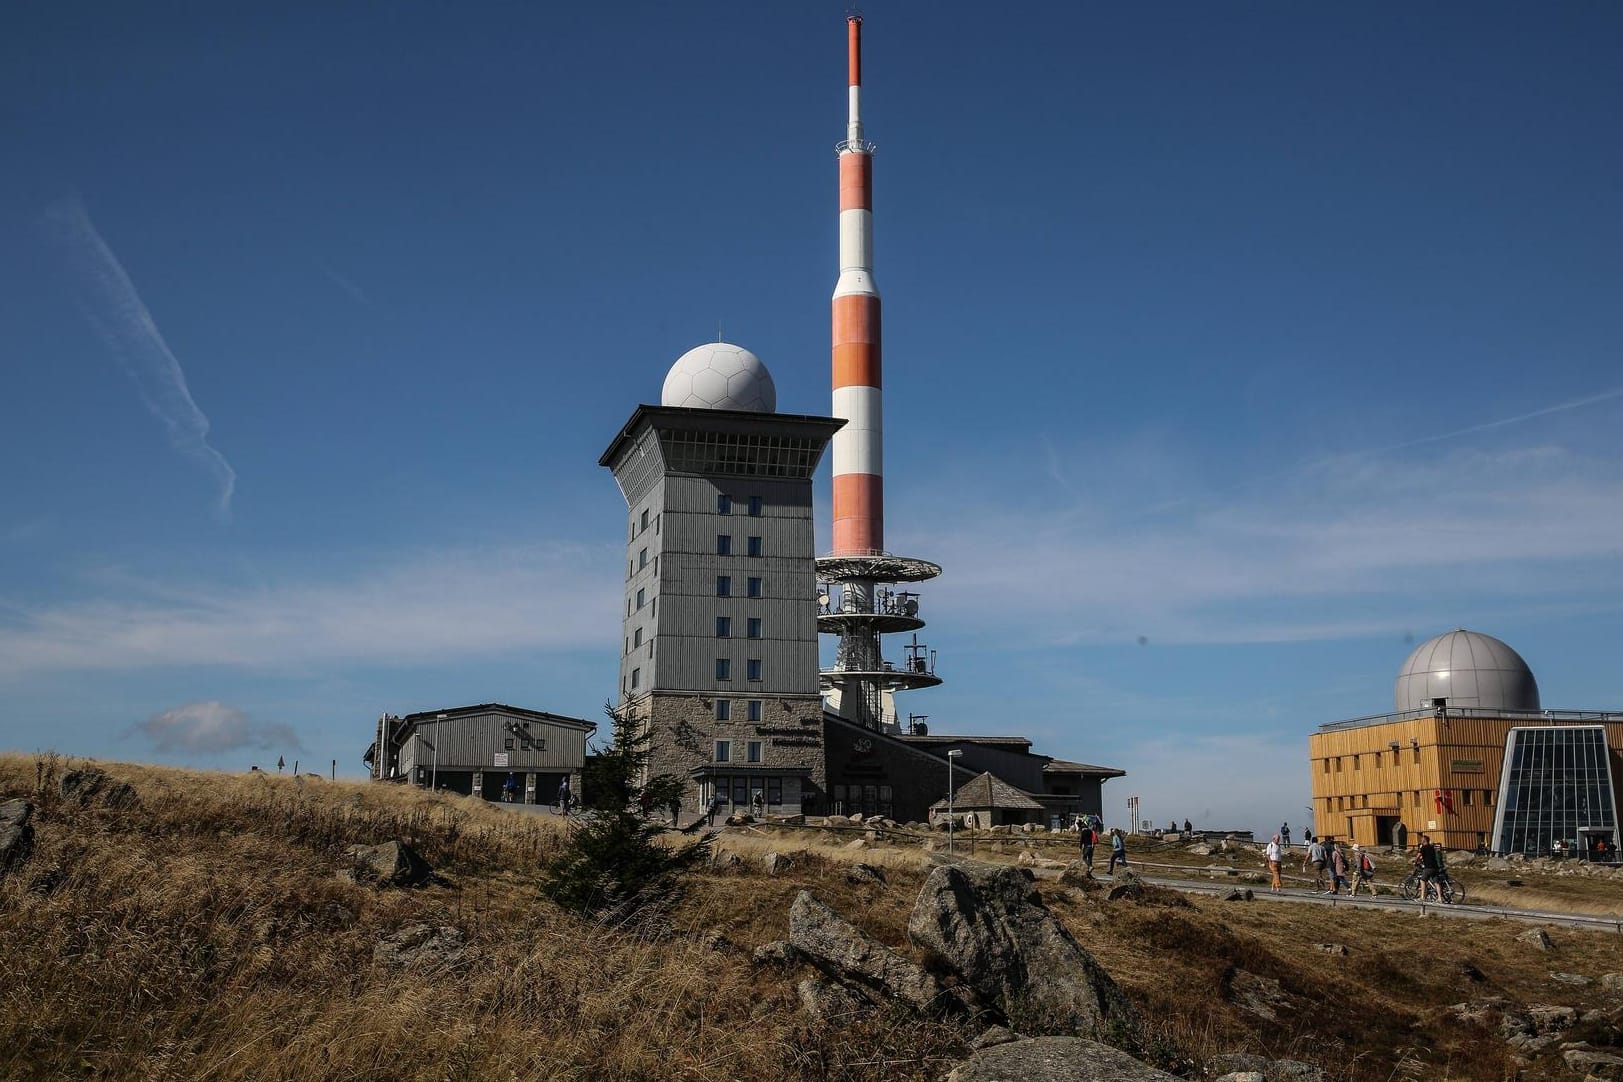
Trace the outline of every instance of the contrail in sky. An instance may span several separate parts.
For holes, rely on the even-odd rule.
[[[1596,404],[1623,396],[1623,387],[1617,387],[1606,391],[1510,417],[1482,423],[1440,434],[1420,438],[1388,446],[1338,455],[1309,464],[1313,465],[1366,454],[1376,454],[1403,449],[1516,424],[1553,414]]]
[[[163,338],[123,267],[95,228],[78,198],[66,198],[50,204],[43,215],[70,268],[77,301],[100,338],[135,382],[144,404],[166,429],[173,448],[202,462],[216,478],[220,489],[217,510],[228,519],[237,475],[227,460],[207,442],[210,423],[191,397],[183,370]]]
[[[1217,495],[1304,474],[1322,467],[1461,437],[1517,424],[1554,414],[1590,406],[1623,397],[1623,385],[1580,398],[1563,402],[1520,414],[1397,443],[1337,453],[1303,463],[1286,470],[1250,478],[1238,483],[1221,487],[1205,495]],[[1196,502],[1196,497],[1181,497],[1138,511],[1132,518],[1147,517],[1183,507]]]

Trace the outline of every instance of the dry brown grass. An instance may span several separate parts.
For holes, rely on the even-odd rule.
[[[522,817],[480,802],[384,786],[102,764],[112,777],[135,786],[143,806],[128,811],[63,806],[35,759],[0,756],[0,796],[38,799],[38,850],[22,869],[0,882],[0,1078],[209,1079],[936,1079],[974,1034],[885,1014],[856,1024],[810,1024],[799,1011],[790,977],[751,966],[747,950],[783,936],[795,892],[808,888],[880,940],[906,948],[905,924],[928,864],[919,844],[849,850],[850,834],[729,831],[719,845],[744,861],[693,876],[688,892],[657,925],[612,929],[581,922],[539,898],[534,872],[561,841],[555,819]],[[1513,941],[1525,925],[1448,921],[1349,909],[1227,904],[1197,898],[1192,907],[1113,903],[1044,882],[1052,907],[1146,1012],[1150,1058],[1180,1070],[1218,1051],[1253,1050],[1326,1062],[1333,1080],[1387,1080],[1411,1052],[1436,1079],[1509,1078],[1498,1043],[1439,1020],[1434,1007],[1491,992],[1519,1001],[1601,1006],[1600,991],[1551,985],[1550,969],[1594,975],[1623,969],[1623,937],[1552,930],[1557,951],[1542,956]],[[413,920],[458,926],[479,955],[463,973],[395,973],[373,965],[371,950],[381,936]],[[439,869],[445,881],[417,891],[376,890],[339,878],[345,846],[405,838]],[[1239,1009],[1230,996],[1236,969],[1279,980],[1291,1000],[1271,1024]],[[888,885],[852,886],[843,876],[856,859],[885,868]],[[766,877],[758,859],[772,849],[799,854],[789,874]],[[977,856],[1013,860],[1022,846],[1004,841],[979,845]],[[1314,943],[1348,943],[1350,957],[1324,956]],[[721,932],[737,949],[707,949],[709,932]],[[1459,975],[1466,960],[1488,976],[1478,985]]]

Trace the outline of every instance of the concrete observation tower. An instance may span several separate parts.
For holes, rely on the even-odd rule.
[[[894,693],[938,685],[934,652],[916,636],[925,623],[919,616],[918,594],[905,587],[937,577],[942,568],[926,560],[893,555],[884,549],[881,301],[873,276],[872,144],[865,139],[861,117],[861,15],[848,16],[848,122],[846,138],[836,146],[839,166],[839,276],[832,298],[832,352],[833,416],[848,422],[832,439],[833,552],[818,558],[818,632],[838,636],[834,666],[821,672],[821,684],[831,706],[844,718],[875,729],[896,731],[904,726],[894,707]],[[887,662],[882,646],[885,634],[911,634],[900,663]]]

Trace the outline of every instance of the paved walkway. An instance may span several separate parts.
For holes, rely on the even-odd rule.
[[[1144,882],[1186,893],[1222,896],[1236,889],[1251,889],[1257,902],[1309,904],[1322,906],[1393,910],[1426,915],[1432,914],[1471,919],[1507,919],[1533,923],[1545,923],[1623,933],[1623,917],[1598,916],[1475,904],[1441,904],[1433,902],[1407,901],[1395,896],[1353,898],[1345,895],[1323,895],[1304,889],[1287,888],[1283,893],[1275,894],[1254,884],[1218,881],[1202,883],[1180,878],[1140,875]],[[1057,878],[1060,872],[1045,868],[1038,875]],[[1112,883],[1112,877],[1103,874],[1095,876],[1101,882]]]

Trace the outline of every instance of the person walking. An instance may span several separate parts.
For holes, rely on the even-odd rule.
[[[712,796],[706,808],[706,826],[713,826],[717,812],[724,806],[725,801],[723,796],[719,789]]]
[[[1183,822],[1183,833],[1187,836],[1192,834],[1192,826],[1190,820],[1186,818]]]
[[[1080,836],[1081,857],[1087,868],[1090,877],[1093,871],[1095,846],[1097,836],[1092,826],[1085,822],[1081,825]]]
[[[1341,892],[1341,887],[1348,882],[1348,864],[1345,850],[1342,845],[1337,842],[1332,837],[1327,844],[1328,862],[1332,880],[1330,894],[1338,896]]]
[[[1302,870],[1305,874],[1311,865],[1314,876],[1314,883],[1311,889],[1313,893],[1325,893],[1326,852],[1322,839],[1310,839],[1306,855],[1303,862]]]
[[[557,802],[560,813],[565,817],[569,816],[572,800],[569,777],[565,776],[561,782],[557,797]]]
[[[1125,868],[1129,865],[1125,845],[1125,837],[1119,828],[1111,828],[1111,856],[1106,874],[1113,874],[1118,861]]]
[[[1282,823],[1279,833],[1282,847],[1286,850],[1290,849],[1291,839],[1290,829],[1287,822]]]
[[[1351,894],[1355,898],[1361,887],[1367,886],[1371,897],[1376,897],[1377,893],[1374,881],[1375,865],[1368,852],[1358,844],[1353,844],[1354,879]]]
[[[510,772],[507,776],[502,788],[502,802],[513,803],[515,798],[517,787],[516,776]]]
[[[1277,894],[1282,892],[1280,868],[1282,857],[1282,852],[1280,835],[1275,834],[1266,847],[1266,856],[1271,876],[1271,884],[1270,891]]]

